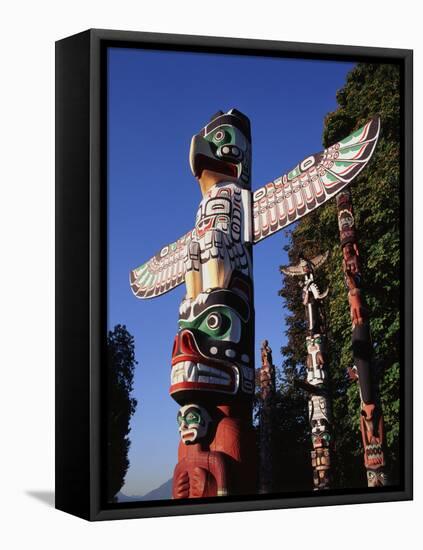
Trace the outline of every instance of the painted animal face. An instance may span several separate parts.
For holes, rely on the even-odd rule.
[[[364,456],[365,467],[370,470],[377,470],[385,465],[383,446],[384,438],[384,431],[383,418],[381,414],[380,408],[372,404],[364,404],[362,408],[360,420],[364,451],[365,449]]]
[[[371,487],[378,487],[386,485],[386,480],[385,475],[382,471],[374,470],[367,470],[367,474],[368,486]]]
[[[251,139],[249,119],[243,114],[235,109],[231,109],[226,113],[219,111],[205,127],[197,134],[193,136],[190,149],[190,166],[195,177],[199,178],[204,169],[211,170],[239,180],[240,184],[246,188],[251,188],[250,178],[251,166]]]
[[[320,334],[317,334],[312,337],[307,337],[306,340],[306,347],[308,354],[312,355],[313,357],[319,352],[323,353],[324,351],[324,343],[323,339]]]
[[[311,425],[312,423],[312,440],[313,448],[328,447],[330,443],[330,433],[326,430],[328,430],[328,423],[324,418],[319,420],[312,420]]]
[[[216,402],[224,402],[238,394],[251,395],[254,389],[254,371],[249,302],[238,293],[228,289],[216,289],[201,294],[193,301],[185,300],[180,306],[179,329],[173,346],[170,395],[179,403],[183,404],[193,400],[200,395]]]
[[[310,422],[313,447],[315,449],[329,446],[330,442],[330,428],[329,417],[326,398],[321,396],[313,395],[309,402],[309,418]]]
[[[211,420],[210,416],[206,409],[194,404],[189,404],[180,408],[177,415],[177,420],[181,439],[183,443],[187,445],[195,443],[207,436],[208,431]]]

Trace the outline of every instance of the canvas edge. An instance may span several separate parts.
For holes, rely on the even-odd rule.
[[[89,338],[89,267],[88,225],[90,216],[89,195],[90,168],[89,163],[89,118],[90,31],[56,43],[55,52],[55,133],[55,223],[56,233],[55,256],[55,329],[56,333],[55,368],[55,508],[88,519],[90,515],[89,458],[90,424],[89,411],[90,396],[89,381],[90,364],[88,354]]]

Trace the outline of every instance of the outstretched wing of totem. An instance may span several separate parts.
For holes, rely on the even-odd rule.
[[[302,276],[305,274],[304,268],[302,264],[300,263],[301,264],[291,266],[281,267],[281,271],[286,275],[291,277]]]
[[[187,249],[192,238],[192,229],[176,241],[162,248],[158,254],[157,254],[148,261],[130,272],[130,280],[132,291],[137,297],[146,299],[159,296],[169,291],[184,282],[185,270],[185,264],[184,260],[187,253]]]
[[[329,255],[329,251],[325,251],[327,252],[318,255],[311,259],[310,261],[313,265],[313,269],[317,269],[323,265],[327,259]]]
[[[380,128],[380,118],[373,118],[369,122],[346,138],[321,152],[306,158],[291,171],[255,191],[253,197],[253,242],[256,243],[299,219],[325,202],[346,186],[365,168],[373,153],[378,139]]]
[[[291,266],[281,267],[281,271],[285,274],[292,277],[298,276],[302,276],[310,272],[310,270],[314,271],[324,264],[328,257],[330,251],[326,251],[325,253],[318,255],[311,259],[301,258],[299,263]]]

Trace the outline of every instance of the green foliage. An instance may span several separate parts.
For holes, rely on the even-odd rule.
[[[375,360],[374,364],[375,380],[380,386],[380,394],[384,413],[387,445],[388,474],[394,484],[398,479],[399,431],[400,343],[399,339],[400,279],[400,141],[400,73],[396,65],[359,63],[349,74],[345,86],[337,92],[338,109],[326,117],[323,138],[324,146],[330,146],[361,126],[371,117],[377,115],[381,117],[381,135],[373,157],[367,167],[356,179],[351,186],[364,278],[363,289],[369,309]],[[330,250],[329,260],[318,272],[319,288],[331,288],[326,303],[328,329],[329,363],[336,447],[334,468],[336,486],[344,488],[366,485],[359,425],[359,397],[357,384],[351,384],[346,374],[347,368],[352,366],[351,339],[351,326],[346,288],[343,281],[342,262],[335,201],[333,199],[298,222],[290,233],[289,258],[296,263],[301,250],[308,256]],[[304,313],[297,281],[286,276],[280,294],[289,313],[287,320],[288,344],[282,348],[284,377],[280,391],[291,401],[280,411],[287,415],[285,430],[290,432],[297,449],[302,445],[303,436],[298,417],[299,408],[306,415],[306,395],[302,396],[302,409],[291,388],[294,378],[305,376]],[[310,442],[301,451],[309,456]]]
[[[107,494],[109,502],[113,502],[116,495],[123,485],[125,476],[129,466],[128,452],[130,445],[129,433],[130,429],[129,425],[131,417],[136,410],[137,400],[131,397],[133,386],[134,371],[136,364],[134,348],[134,338],[127,330],[125,326],[119,324],[114,327],[113,331],[109,331],[107,339]]]

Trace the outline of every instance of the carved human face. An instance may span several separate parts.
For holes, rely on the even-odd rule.
[[[226,289],[216,289],[201,294],[193,301],[187,300],[183,302],[180,309],[179,330],[175,340],[172,356],[171,387],[170,392],[173,398],[181,404],[194,400],[200,394],[214,401],[222,402],[239,393],[252,395],[254,387],[254,371],[250,316],[250,308],[247,300],[237,293]]]
[[[239,180],[244,187],[250,188],[251,147],[250,128],[249,121],[247,117],[235,109],[231,109],[228,113],[219,112],[212,119],[199,133],[193,136],[190,151],[190,166],[195,177],[200,178],[203,170],[207,169]]]
[[[211,420],[210,416],[206,409],[194,404],[189,404],[180,408],[177,415],[177,419],[181,440],[186,445],[196,443],[207,436],[208,431]]]

